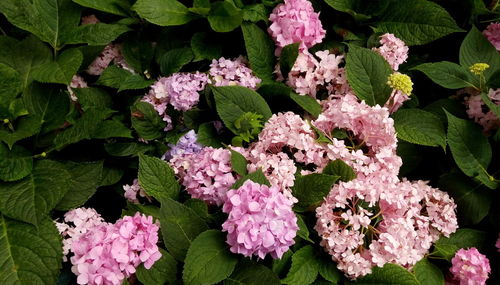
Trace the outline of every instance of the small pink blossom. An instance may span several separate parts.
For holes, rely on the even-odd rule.
[[[233,60],[227,59],[223,57],[217,60],[215,58],[210,65],[209,75],[210,75],[209,83],[218,86],[234,86],[234,85],[246,87],[255,90],[258,84],[260,84],[261,80],[253,74],[252,70],[249,68],[247,66],[246,60],[241,56]]]
[[[377,48],[372,49],[377,52],[383,56],[395,72],[397,71],[400,65],[406,61],[408,57],[408,53],[409,49],[402,40],[394,36],[394,34],[386,33],[380,37],[380,42],[381,46]]]
[[[498,252],[500,252],[500,233],[499,235],[495,245],[497,249]]]
[[[455,256],[451,259],[452,265],[450,271],[453,275],[455,280],[459,281],[461,285],[481,285],[486,284],[486,281],[491,270],[488,258],[484,255],[479,252],[476,248],[471,248],[469,249],[461,249],[456,252]]]
[[[248,179],[240,188],[228,192],[226,201],[223,207],[223,211],[228,214],[228,218],[222,225],[223,231],[227,232],[227,243],[231,246],[230,250],[235,253],[243,254],[245,256],[249,256],[256,255],[263,260],[268,253],[275,259],[280,259],[285,252],[295,243],[294,239],[298,230],[297,219],[292,209],[292,202],[283,195],[277,187],[269,187],[265,185],[260,185]]]
[[[476,94],[472,94],[466,98],[465,96],[466,111],[469,117],[482,126],[485,132],[489,132],[498,129],[500,126],[500,120],[486,105],[483,101],[480,95]],[[495,105],[500,105],[500,89],[489,89],[488,96],[492,101]]]
[[[125,191],[124,196],[130,202],[135,204],[139,204],[138,195],[141,197],[148,197],[144,190],[139,184],[139,183],[138,179],[134,179],[132,185],[123,185],[123,190]]]
[[[483,34],[499,52],[500,50],[500,22],[496,22],[488,25],[486,29],[483,32]]]

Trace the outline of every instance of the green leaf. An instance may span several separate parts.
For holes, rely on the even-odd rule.
[[[100,0],[74,0],[72,1],[82,6],[109,13],[116,15],[123,16],[128,16],[130,13],[130,1],[126,0],[108,0],[104,1]]]
[[[497,187],[497,183],[491,180],[487,170],[492,158],[492,150],[487,138],[483,134],[479,126],[468,120],[460,119],[452,115],[447,112],[448,122],[448,143],[450,147],[452,155],[457,165],[465,174],[478,180],[489,188],[493,189]]]
[[[10,23],[24,30],[31,32],[43,41],[47,42],[56,50],[60,50],[65,44],[63,38],[72,32],[75,27],[77,27],[80,21],[80,11],[79,7],[69,0],[2,0],[0,3],[0,12],[4,14]]]
[[[30,137],[39,132],[41,124],[42,122],[38,116],[29,115],[18,118],[14,124],[14,131],[10,130],[4,126],[0,126],[0,140],[6,142],[10,149],[15,142]]]
[[[87,163],[76,163],[68,161],[65,165],[66,170],[70,173],[71,177],[69,181],[69,189],[62,199],[59,202],[56,206],[57,210],[66,211],[81,206],[95,193],[101,181],[103,170],[103,161]]]
[[[101,178],[99,182],[99,187],[105,186],[109,186],[117,183],[122,177],[124,173],[124,171],[120,169],[116,168],[104,167],[102,171]]]
[[[307,285],[312,283],[316,278],[318,274],[319,268],[319,264],[318,259],[312,246],[308,245],[299,250],[293,254],[292,259],[292,265],[290,270],[285,279],[281,280],[283,284],[298,285]]]
[[[200,234],[192,243],[187,253],[184,266],[183,275],[183,280],[186,285],[207,284],[213,284],[221,281],[227,278],[233,271],[238,260],[237,257],[230,252],[225,241],[225,234],[217,230],[209,230]]]
[[[43,122],[41,132],[46,133],[58,128],[64,124],[66,115],[69,111],[70,102],[68,96],[58,88],[51,88],[47,85],[36,83],[32,83],[25,91],[22,98],[25,106],[30,114],[36,114],[41,122]]]
[[[82,110],[86,111],[93,108],[97,108],[104,109],[112,107],[112,99],[110,95],[103,90],[98,88],[92,87],[87,88],[76,88],[75,93],[78,98],[78,102],[81,104]]]
[[[253,4],[249,5],[246,5],[243,9],[243,20],[256,23],[256,22],[263,21],[267,24],[269,20],[268,19],[268,13],[264,4]]]
[[[320,263],[319,268],[319,274],[326,280],[335,284],[337,284],[342,278],[342,274],[337,268],[335,263],[329,258],[320,258],[319,263]]]
[[[420,284],[416,277],[412,274],[406,269],[400,266],[395,264],[387,263],[381,268],[377,266],[372,268],[372,273],[356,281],[355,284],[374,284],[397,285],[420,285]]]
[[[296,214],[297,220],[297,224],[299,228],[299,229],[297,232],[297,236],[309,242],[314,243],[309,237],[309,231],[302,215],[298,214]]]
[[[477,224],[487,216],[493,200],[489,192],[488,192],[483,188],[478,188],[475,183],[461,175],[455,174],[446,174],[439,179],[439,188],[447,192],[454,200],[457,205],[457,213],[460,225],[472,225]]]
[[[234,271],[231,276],[224,280],[224,285],[279,285],[281,284],[280,280],[276,274],[267,267],[263,265],[257,263],[245,262],[240,262],[236,267]]]
[[[435,248],[431,255],[444,258],[450,261],[458,250],[462,248],[468,248],[475,247],[481,250],[486,240],[486,233],[481,231],[471,229],[467,229],[458,229],[455,233],[451,234],[449,238],[442,236],[435,244]]]
[[[423,285],[427,284],[444,285],[445,283],[443,274],[439,268],[424,257],[423,259],[416,263],[412,270],[414,273],[417,280]]]
[[[198,129],[197,138],[197,142],[203,145],[207,146],[216,147],[214,148],[222,147],[222,145],[220,141],[219,136],[212,122],[208,122],[200,125]]]
[[[160,61],[160,65],[161,71],[163,76],[168,76],[176,72],[180,71],[183,66],[189,63],[193,60],[193,53],[190,48],[180,48],[174,49],[168,51],[161,57]]]
[[[57,59],[57,60],[43,65],[39,65],[33,69],[32,74],[33,78],[39,82],[48,83],[58,83],[62,84],[69,85],[73,77],[78,70],[83,60],[83,56],[79,49],[74,48],[64,51]]]
[[[206,59],[208,60],[217,59],[222,56],[222,44],[214,39],[210,34],[203,32],[196,32],[191,39],[191,48],[194,55],[194,61],[198,61]]]
[[[477,28],[473,26],[465,38],[461,45],[460,50],[459,59],[460,63],[464,68],[469,69],[469,67],[476,63],[486,63],[491,67],[484,71],[484,76],[487,82],[491,76],[500,68],[500,55],[497,51],[495,47],[491,44]]]
[[[198,216],[199,216],[205,219],[209,217],[208,209],[208,205],[202,200],[193,198],[190,199],[185,201],[184,204],[186,206],[194,210]]]
[[[284,253],[281,259],[273,259],[272,264],[272,271],[279,275],[279,276],[283,276],[285,274],[283,273],[288,273],[288,271],[291,265],[291,259],[293,255],[293,251],[292,250],[288,250],[288,251]]]
[[[348,165],[343,161],[339,159],[337,159],[334,161],[329,162],[325,168],[324,168],[322,173],[325,174],[334,176],[338,176],[340,181],[347,182],[352,180],[356,178],[357,176],[354,170]]]
[[[181,3],[175,0],[139,0],[133,5],[132,9],[136,11],[141,17],[154,24],[162,26],[173,26],[185,24],[195,18],[189,12],[188,8]]]
[[[335,176],[315,173],[311,174],[297,177],[293,186],[292,191],[293,195],[299,200],[295,207],[296,210],[301,211],[307,210],[308,208],[317,204],[323,200],[323,198],[327,196],[331,189],[333,185],[339,178],[339,176]]]
[[[353,0],[325,0],[326,3],[331,7],[338,11],[344,12],[349,14],[355,18],[353,19],[364,21],[362,20],[367,20],[371,18],[371,16],[363,14],[355,11],[359,8],[359,4],[362,3],[366,5],[366,2],[364,2]]]
[[[404,41],[408,45],[422,45],[430,42],[455,32],[462,32],[463,30],[458,27],[454,20],[444,8],[432,2],[425,0],[413,1],[415,0],[393,0],[383,12],[376,25],[375,32],[384,33],[393,33],[397,37]]]
[[[279,59],[280,70],[283,77],[288,77],[288,74],[294,65],[299,53],[299,43],[295,43],[285,46],[282,50]]]
[[[313,98],[309,96],[301,95],[299,95],[293,92],[290,92],[290,98],[301,107],[315,117],[318,117],[321,112],[322,108],[320,104]]]
[[[152,140],[161,137],[163,134],[163,130],[165,127],[165,123],[153,107],[152,105],[146,102],[138,102],[131,107],[132,115],[131,119],[132,123],[132,126],[137,132],[140,137],[146,140]]]
[[[176,281],[177,267],[177,263],[175,259],[166,251],[160,248],[160,250],[162,257],[157,261],[154,264],[150,269],[146,269],[143,263],[138,267],[136,273],[137,278],[142,284],[147,285],[167,284],[172,284]]]
[[[153,150],[154,148],[153,146],[145,144],[132,142],[117,142],[115,143],[111,143],[104,145],[104,147],[107,153],[113,156],[125,157],[128,156],[137,156],[146,152]]]
[[[500,105],[498,105],[492,102],[491,98],[485,93],[483,93],[485,92],[481,93],[481,98],[482,100],[488,107],[497,117],[498,118],[500,118]]]
[[[231,189],[237,189],[241,187],[244,183],[245,181],[250,180],[256,183],[264,185],[271,186],[270,182],[268,180],[265,176],[261,169],[259,169],[242,177],[235,182],[231,187]]]
[[[474,87],[476,79],[472,78],[470,73],[463,67],[457,64],[446,61],[441,62],[433,63],[425,63],[417,66],[412,69],[421,71],[434,82],[439,85],[445,88],[453,89],[457,89],[467,87]]]
[[[122,43],[121,48],[121,52],[126,62],[133,70],[139,74],[144,74],[147,70],[147,74],[151,72],[151,63],[154,57],[155,53],[155,49],[153,45],[149,40],[142,37],[143,36],[136,37],[129,37]]]
[[[153,82],[149,80],[145,80],[142,76],[130,72],[115,65],[112,65],[105,69],[95,84],[111,87],[119,90],[119,92],[126,90],[132,90],[143,89],[149,87]]]
[[[235,29],[241,25],[243,18],[243,14],[242,10],[238,9],[231,1],[219,1],[211,4],[211,8],[209,14],[207,18],[210,25],[213,30],[217,32],[229,32]]]
[[[138,177],[140,185],[148,195],[160,200],[167,198],[176,199],[179,194],[180,186],[176,179],[174,172],[166,162],[158,158],[140,154],[139,157],[139,172]]]
[[[166,247],[176,260],[180,261],[184,261],[186,253],[192,242],[199,234],[208,229],[208,227],[202,218],[192,209],[182,204],[171,199],[168,198],[161,201],[160,217],[161,227],[164,242]]]
[[[20,75],[17,71],[10,67],[4,64],[0,63],[0,116],[8,117],[10,112],[9,111],[9,107],[11,103],[22,90],[22,84]]]
[[[6,181],[15,181],[23,178],[30,174],[32,170],[33,166],[33,161],[32,154],[21,146],[14,146],[10,151],[4,144],[0,143],[0,179]]]
[[[98,23],[94,24],[87,24],[79,26],[73,30],[71,34],[64,38],[64,42],[67,44],[78,44],[85,43],[91,46],[99,46],[106,45],[111,42],[117,39],[121,35],[131,30],[126,25],[118,24],[113,24]]]
[[[373,106],[377,104],[383,106],[390,97],[392,90],[387,83],[389,76],[392,72],[391,68],[385,59],[379,54],[371,50],[350,45],[346,61],[347,78],[356,95],[359,99],[364,100],[368,105]]]
[[[231,164],[233,171],[234,171],[240,175],[244,176],[248,173],[247,168],[247,161],[245,157],[241,154],[238,152],[231,149],[230,151],[231,153]]]
[[[396,130],[398,138],[413,143],[428,146],[441,146],[444,150],[446,147],[446,135],[442,121],[435,115],[429,112],[419,109],[415,109],[402,109],[393,114],[392,116],[394,120],[394,126]]]
[[[9,217],[38,226],[42,222],[42,218],[51,211],[64,196],[69,189],[69,181],[71,176],[61,164],[53,161],[43,160],[35,163],[32,173],[23,179],[15,182],[6,183],[0,184],[0,212]]]
[[[40,224],[38,230],[34,227],[28,224],[12,220],[0,214],[0,284],[12,284],[29,285],[33,284],[48,285],[56,284],[60,272],[62,260],[62,245],[60,236],[52,220],[45,216],[40,218]]]
[[[215,96],[215,99],[217,112],[227,128],[231,130],[234,134],[238,135],[238,131],[234,124],[235,121],[247,112],[255,113],[263,116],[264,123],[266,121],[271,117],[272,113],[265,100],[256,92],[247,88],[239,86],[225,86],[223,87],[211,87]]]
[[[115,118],[110,119],[112,120],[107,120],[102,122],[98,124],[95,130],[92,135],[92,138],[100,139],[115,138],[133,138],[131,130],[120,121]]]
[[[274,44],[267,34],[256,25],[252,23],[243,23],[241,26],[244,38],[247,53],[251,68],[255,74],[265,82],[268,81],[273,81],[274,77],[273,73],[275,64],[274,49],[275,48]]]

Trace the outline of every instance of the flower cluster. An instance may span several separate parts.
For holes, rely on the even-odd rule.
[[[473,91],[472,90],[470,96],[465,97],[466,111],[469,117],[482,126],[485,132],[489,132],[496,129],[500,128],[500,119],[490,110],[488,108],[485,103],[482,99],[480,95]],[[495,105],[500,105],[500,89],[490,89],[487,95]]]
[[[500,51],[500,22],[496,22],[488,25],[486,29],[483,32],[484,35],[497,50]]]
[[[138,196],[143,197],[148,197],[144,190],[139,184],[139,183],[138,179],[134,179],[132,185],[123,185],[124,195],[125,198],[132,203],[137,204],[139,203]]]
[[[115,224],[103,223],[99,224],[87,229],[86,232],[74,238],[71,247],[71,251],[75,254],[70,258],[72,265],[72,272],[78,276],[77,281],[78,284],[110,284],[117,285],[121,284],[124,278],[129,276],[135,272],[137,267],[142,263],[147,270],[162,256],[157,245],[159,226],[153,223],[152,218],[137,213],[133,216],[126,216],[119,220]]]
[[[495,245],[496,247],[498,252],[500,252],[500,235],[499,233],[498,238]]]
[[[197,136],[194,130],[190,130],[179,139],[176,144],[169,144],[170,149],[163,155],[162,159],[167,160],[167,161],[171,159],[175,156],[187,155],[196,153],[202,150],[203,146],[197,142]]]
[[[488,258],[482,254],[475,248],[468,249],[461,249],[456,252],[455,256],[451,259],[452,265],[450,271],[453,275],[454,279],[458,281],[460,285],[482,285],[486,284],[486,281],[491,270]]]
[[[72,80],[69,86],[67,86],[67,89],[70,95],[70,99],[73,101],[77,101],[78,99],[75,93],[72,89],[77,88],[86,88],[88,87],[87,83],[84,79],[84,78],[78,75],[74,75],[72,78]]]
[[[268,29],[268,31],[276,43],[277,47],[275,54],[279,56],[283,47],[290,44],[296,43],[300,43],[300,49],[304,50],[311,47],[316,44],[321,42],[326,33],[319,19],[319,13],[315,13],[311,3],[307,0],[285,0],[283,4],[276,5],[269,18],[272,23]]]
[[[394,71],[398,70],[400,65],[406,61],[408,57],[408,53],[409,49],[401,39],[397,38],[394,34],[386,33],[380,37],[380,42],[381,46],[372,49],[377,52],[384,57]]]
[[[236,190],[232,190],[227,193],[227,200],[224,204],[223,211],[228,214],[228,218],[222,225],[223,231],[227,232],[227,243],[231,246],[230,250],[235,253],[239,253],[248,256],[256,255],[263,259],[268,253],[274,258],[281,258],[284,253],[294,244],[294,239],[298,230],[297,219],[292,210],[292,202],[283,195],[277,187],[269,187],[265,185],[260,185],[249,180]]]
[[[209,75],[210,75],[209,83],[210,83],[216,86],[231,86],[236,85],[245,87],[256,90],[257,85],[262,81],[258,77],[254,76],[251,69],[247,67],[245,59],[241,56],[233,60],[227,59],[223,57],[217,60],[215,58],[210,65]]]
[[[121,52],[121,45],[111,43],[107,45],[99,55],[88,67],[86,72],[91,75],[101,75],[106,68],[113,62],[118,66],[132,73],[136,72],[128,65],[123,56]]]

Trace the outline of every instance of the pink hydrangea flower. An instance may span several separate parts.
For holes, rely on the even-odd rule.
[[[154,224],[151,216],[147,216],[136,213],[133,217],[126,216],[119,220],[114,224],[103,224],[95,226],[90,229],[85,233],[76,238],[72,244],[71,249],[75,255],[71,257],[72,267],[72,272],[78,276],[77,281],[78,284],[110,284],[117,285],[121,284],[124,278],[129,276],[135,272],[137,267],[143,263],[145,268],[149,269],[156,261],[160,259],[161,255],[157,245],[159,225]]]
[[[486,29],[483,32],[483,34],[498,51],[500,51],[500,22],[496,22],[488,25]]]
[[[141,197],[144,197],[149,199],[149,197],[145,192],[143,188],[139,185],[139,183],[138,179],[134,179],[132,185],[123,185],[123,190],[125,191],[124,196],[130,202],[135,204],[139,204],[138,195]]]
[[[95,76],[101,75],[106,68],[113,62],[118,66],[132,73],[136,72],[128,64],[125,60],[121,52],[121,46],[117,44],[109,43],[100,54],[88,67],[86,72],[91,75],[97,75]]]
[[[197,73],[176,73],[166,78],[164,82],[163,82],[166,94],[161,94],[168,96],[170,104],[177,110],[184,111],[190,110],[193,107],[199,102],[199,92],[204,89],[208,79],[207,75],[203,73],[195,72]]]
[[[90,14],[92,15],[84,16],[81,19],[81,25],[94,24],[99,23],[100,21],[94,14]]]
[[[84,78],[78,75],[74,75],[72,78],[72,80],[69,86],[67,86],[67,89],[70,95],[71,100],[75,102],[79,99],[77,97],[76,95],[72,89],[77,88],[86,88],[88,87],[87,83],[84,79]]]
[[[499,235],[495,245],[497,247],[497,251],[500,252],[500,233]]]
[[[482,126],[485,132],[489,132],[496,129],[500,128],[500,120],[486,105],[483,101],[480,95],[476,94],[472,94],[471,96],[465,97],[466,111],[469,117]],[[489,89],[488,97],[497,105],[500,105],[500,89]]]
[[[313,8],[311,2],[304,0],[285,0],[284,3],[280,4],[275,7],[270,15],[269,19],[272,23],[268,29],[269,33],[276,43],[277,47],[275,52],[276,56],[279,56],[283,47],[289,44],[296,43],[300,43],[300,49],[304,50],[311,47],[316,44],[321,42],[326,33],[321,24],[319,17],[319,13],[316,13]]]
[[[182,178],[182,183],[185,187],[187,192],[194,198],[200,199],[210,204],[222,205],[225,200],[227,192],[237,179],[237,176],[232,172],[231,161],[231,153],[228,149],[206,147],[196,153],[176,155],[169,161],[175,172]]]
[[[476,248],[471,248],[469,249],[461,249],[456,252],[455,256],[451,259],[452,265],[450,271],[453,275],[455,280],[459,281],[461,285],[481,285],[486,284],[486,281],[491,270],[488,258],[484,255],[479,252]]]
[[[377,52],[383,56],[395,72],[398,70],[400,64],[404,63],[407,60],[409,48],[405,44],[405,43],[393,34],[387,33],[380,37],[380,42],[381,46],[377,48],[372,49]]]
[[[239,253],[249,257],[255,255],[263,259],[268,253],[275,259],[280,258],[294,243],[294,239],[298,230],[297,219],[292,209],[292,202],[283,195],[277,187],[269,187],[265,185],[260,185],[248,180],[239,189],[229,191],[227,195],[227,199],[223,207],[223,211],[228,214],[228,218],[222,225],[223,231],[227,232],[227,243],[231,246],[230,249],[233,253]]]
[[[209,83],[218,86],[231,86],[236,85],[246,87],[255,90],[257,86],[262,81],[258,77],[254,76],[251,69],[247,67],[246,60],[241,56],[233,60],[227,59],[223,57],[217,60],[215,58],[210,65],[209,75],[210,75]]]

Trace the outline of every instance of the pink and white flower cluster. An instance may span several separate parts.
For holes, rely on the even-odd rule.
[[[486,281],[491,270],[488,258],[484,255],[479,252],[476,248],[472,248],[468,249],[461,249],[456,252],[455,256],[451,259],[452,265],[450,271],[453,275],[454,281],[458,282],[455,284],[465,285],[482,285],[486,284]]]
[[[261,83],[261,79],[255,76],[252,71],[247,65],[247,63],[244,57],[241,56],[233,60],[227,59],[223,57],[217,60],[215,58],[210,65],[209,74],[210,76],[209,83],[215,86],[234,86],[234,85],[246,87],[254,90],[258,87],[256,86]]]
[[[148,198],[149,200],[149,197],[144,190],[140,185],[138,179],[134,179],[132,185],[127,184],[123,186],[124,193],[124,197],[130,202],[135,204],[139,204],[139,197]]]
[[[96,212],[91,209],[79,208],[66,213],[65,221],[73,223],[75,227],[66,224],[56,224],[70,247],[70,251],[74,254],[70,258],[72,265],[72,270],[77,276],[77,284],[109,284],[118,285],[122,283],[123,279],[135,273],[137,267],[142,263],[147,270],[162,256],[157,246],[159,226],[153,222],[152,217],[137,213],[133,216],[125,216],[114,224],[104,222]]]
[[[231,252],[242,254],[246,256],[256,255],[263,259],[268,253],[274,258],[281,258],[293,243],[298,229],[297,222],[297,218],[292,210],[292,202],[281,193],[278,187],[261,185],[248,180],[239,188],[228,192],[226,201],[223,207],[223,211],[228,214],[228,218],[222,225],[223,231],[227,232],[227,242],[230,246]]]
[[[485,103],[482,99],[480,95],[475,92],[470,92],[474,93],[469,96],[465,97],[466,111],[468,116],[483,127],[484,132],[489,132],[496,129],[500,128],[500,119],[487,107]],[[500,105],[500,89],[489,89],[488,96],[495,105]]]

